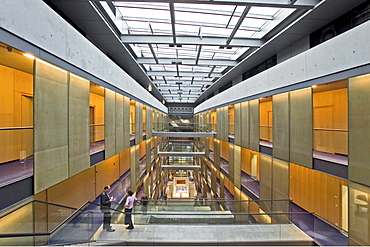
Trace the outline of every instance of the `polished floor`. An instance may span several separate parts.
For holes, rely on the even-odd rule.
[[[115,232],[111,232],[103,231],[101,227],[94,236],[95,243],[100,245],[105,244],[115,245],[125,243],[128,245],[137,244],[148,245],[149,243],[157,245],[161,244],[166,245],[174,243],[181,244],[195,245],[196,243],[201,244],[220,245],[237,242],[242,243],[263,243],[286,242],[302,242],[309,243],[313,240],[293,224],[249,225],[239,225],[235,224],[217,225],[178,225],[174,224],[164,225],[135,225],[135,229],[129,230],[125,229],[126,225],[117,224],[112,227],[115,228]]]

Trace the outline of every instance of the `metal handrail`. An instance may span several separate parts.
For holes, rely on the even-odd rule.
[[[79,212],[83,211],[82,208],[84,208],[87,204],[91,204],[99,206],[104,208],[104,207],[113,211],[120,212],[118,213],[123,213],[122,211],[111,208],[108,207],[100,204],[89,201],[87,201],[78,208],[77,209],[75,208],[57,204],[36,200],[30,200],[32,201],[26,203],[3,215],[0,218],[10,214],[11,213],[29,204],[29,203],[36,202],[44,203],[50,205],[62,207],[64,208],[75,209],[75,211],[60,223],[49,232],[37,233],[18,233],[4,234],[0,234],[0,238],[15,237],[39,236],[48,236],[54,233],[63,225],[73,217]]]
[[[29,129],[33,129],[33,126],[28,126],[24,127],[12,127],[0,128],[0,130],[14,130]]]
[[[71,207],[63,205],[53,203],[49,202],[39,201],[41,200],[32,199],[32,200],[21,205],[2,215],[0,215],[0,219],[10,214],[27,205],[33,202],[37,202],[46,204],[56,206],[65,208],[72,209],[76,210],[76,208]]]
[[[329,131],[331,131],[344,132],[348,132],[348,129],[336,129],[322,128],[313,128],[313,130]]]
[[[348,231],[344,229],[332,222],[327,219],[326,219],[314,212],[312,212],[312,215],[318,218],[331,226],[337,229],[338,230],[345,232],[349,232]]]

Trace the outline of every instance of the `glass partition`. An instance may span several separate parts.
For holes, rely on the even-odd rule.
[[[161,200],[152,200],[145,206],[138,201],[135,205],[132,215],[136,231],[125,230],[124,220],[125,216],[122,207],[111,209],[112,217],[112,225],[116,232],[112,233],[102,230],[102,223],[103,214],[100,209],[100,205],[92,202],[87,202],[78,209],[39,201],[32,201],[0,216],[1,227],[0,240],[0,245],[61,245],[87,243],[103,244],[113,245],[124,242],[139,243],[156,241],[160,243],[162,238],[157,238],[159,233],[155,229],[161,229],[162,233],[169,236],[168,242],[172,240],[173,229],[170,225],[182,225],[181,229],[195,229],[202,234],[191,239],[191,243],[220,241],[235,242],[268,242],[275,243],[287,241],[297,241],[311,245],[314,239],[316,244],[327,245],[334,242],[338,245],[345,245],[346,237],[342,234],[343,229],[333,227],[328,228],[326,223],[320,217],[307,212],[293,212],[290,208],[288,213],[275,207],[274,212],[263,211],[260,206],[265,203],[280,205],[276,201],[285,201],[283,200],[266,201],[238,200],[233,201],[221,199],[213,200],[202,198],[197,198],[190,200],[171,199]],[[180,237],[183,235],[177,237],[177,243],[189,241],[188,237]],[[333,240],[334,234],[343,235],[341,244],[338,239]],[[214,234],[212,239],[205,236],[209,230]],[[232,229],[227,237],[220,232]],[[255,233],[245,238],[246,233],[251,231]],[[129,238],[135,232],[136,238]],[[362,214],[363,209],[354,213]],[[262,234],[263,238],[253,237]],[[355,197],[361,194],[356,192]]]
[[[1,97],[0,111],[0,186],[4,186],[11,183],[24,179],[33,175],[33,130],[34,78],[34,63],[35,57],[14,48],[3,43],[0,43],[0,76],[1,80],[0,87],[0,99]]]
[[[89,122],[90,130],[90,155],[100,152],[105,150],[105,140],[104,123],[105,125],[104,116],[104,110],[105,92],[105,88],[97,84],[90,82],[90,112],[89,116],[90,118]]]

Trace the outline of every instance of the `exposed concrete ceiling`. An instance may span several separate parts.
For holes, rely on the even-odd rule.
[[[216,81],[216,82],[204,89],[201,95],[196,99],[195,104],[199,104],[210,96],[214,94],[218,89],[245,72],[281,51],[303,39],[313,32],[344,14],[367,0],[299,0],[293,2],[298,5],[307,4],[308,7],[297,8],[289,17],[270,31],[261,39],[263,45],[246,51],[237,62],[237,65],[228,67]],[[78,0],[43,0],[50,5],[54,5],[55,9],[67,20],[89,39],[93,43],[146,89],[152,82],[142,64],[139,64],[135,55],[134,51],[130,48],[129,43],[124,44],[122,41],[122,33],[116,27],[98,1]],[[285,4],[286,0],[270,1],[267,0],[261,1],[238,0],[231,3],[243,5],[247,5],[252,3]],[[167,96],[162,94],[156,87],[152,87],[151,92],[160,102]],[[194,2],[206,4],[210,2],[204,1],[196,1],[179,0],[175,1],[163,1],[166,3],[175,2],[188,3]],[[212,4],[231,4],[230,1],[213,1]],[[113,1],[105,1],[111,6]],[[145,63],[142,59],[140,63]],[[210,61],[201,61],[206,63]]]

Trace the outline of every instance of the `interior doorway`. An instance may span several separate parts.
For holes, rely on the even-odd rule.
[[[258,155],[252,153],[251,156],[251,177],[255,179],[257,179],[258,163]]]
[[[21,100],[21,126],[24,127],[32,127],[33,125],[33,97],[30,95],[22,95]],[[20,160],[24,160],[29,157],[33,155],[33,129],[25,129],[21,130],[21,141]]]
[[[342,208],[341,216],[342,220],[341,218],[342,227],[344,230],[348,232],[348,195],[348,186],[342,184],[341,187],[341,210]]]

